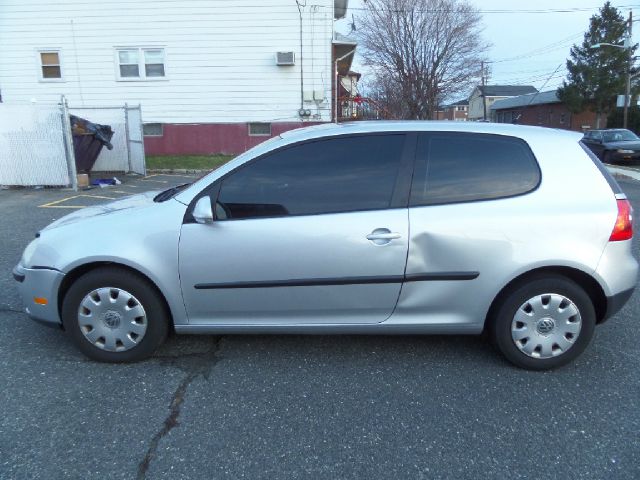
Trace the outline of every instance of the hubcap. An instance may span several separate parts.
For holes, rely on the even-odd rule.
[[[574,345],[580,333],[582,323],[580,313],[576,305],[568,298],[559,294],[549,293],[536,296],[523,303],[517,311],[513,319],[511,326],[512,339],[517,347],[524,353],[533,358],[544,359],[558,356],[564,353]]]
[[[122,289],[111,287],[104,287],[92,291],[85,296],[81,302],[78,311],[78,321],[81,331],[86,339],[97,347],[107,351],[116,352],[126,351],[138,345],[144,337],[147,327],[147,320],[146,313],[141,303],[130,293]]]

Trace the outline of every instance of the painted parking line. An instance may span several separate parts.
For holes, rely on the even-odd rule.
[[[161,183],[166,184],[170,182],[167,180],[149,180],[146,178],[144,178],[140,180],[142,181],[156,183]]]
[[[74,208],[78,209],[86,207],[90,205],[83,205],[79,206],[75,205],[59,205],[65,202],[75,199],[80,198],[87,198],[109,200],[115,200],[118,198],[104,196],[79,194],[63,198],[62,199],[47,203],[39,206],[39,208]]]
[[[143,177],[143,179],[146,178],[158,176],[169,177],[173,177],[192,178],[196,178],[198,174],[175,174],[161,173],[159,174],[152,174],[146,177]]]

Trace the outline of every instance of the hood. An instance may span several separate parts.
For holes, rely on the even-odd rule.
[[[152,191],[130,196],[108,203],[84,208],[63,217],[53,222],[43,229],[42,231],[78,222],[85,219],[112,214],[112,213],[127,210],[139,209],[146,206],[155,205],[153,198],[161,191]]]
[[[640,141],[634,140],[627,140],[629,141],[606,142],[606,148],[617,149],[640,150]]]

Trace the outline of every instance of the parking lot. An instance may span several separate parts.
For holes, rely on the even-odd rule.
[[[525,478],[635,479],[640,477],[640,333],[638,329],[640,295],[637,291],[623,311],[597,329],[592,346],[574,363],[557,371],[538,373],[516,369],[500,357],[483,337],[329,336],[173,336],[151,360],[131,365],[98,364],[85,359],[62,331],[37,325],[24,315],[10,271],[37,229],[78,208],[148,190],[164,189],[194,178],[188,175],[155,175],[147,177],[123,177],[121,185],[78,192],[54,189],[0,189],[0,369],[0,479],[41,478],[217,478],[422,478],[426,479]],[[640,182],[620,180],[637,213],[640,209]]]

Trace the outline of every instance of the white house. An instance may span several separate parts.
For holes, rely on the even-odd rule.
[[[512,85],[487,85],[483,86],[479,85],[473,91],[469,98],[468,117],[469,121],[491,120],[491,107],[495,101],[504,99],[537,92],[536,88],[532,86]]]
[[[160,154],[240,152],[272,135],[311,123],[332,121],[334,113],[334,91],[336,66],[344,75],[349,71],[356,43],[334,36],[334,21],[346,14],[348,0],[273,0],[264,3],[256,0],[105,0],[100,2],[33,0],[23,2],[0,0],[0,92],[2,101],[8,103],[54,103],[64,95],[72,107],[141,104],[146,133],[145,144],[147,153]]]

